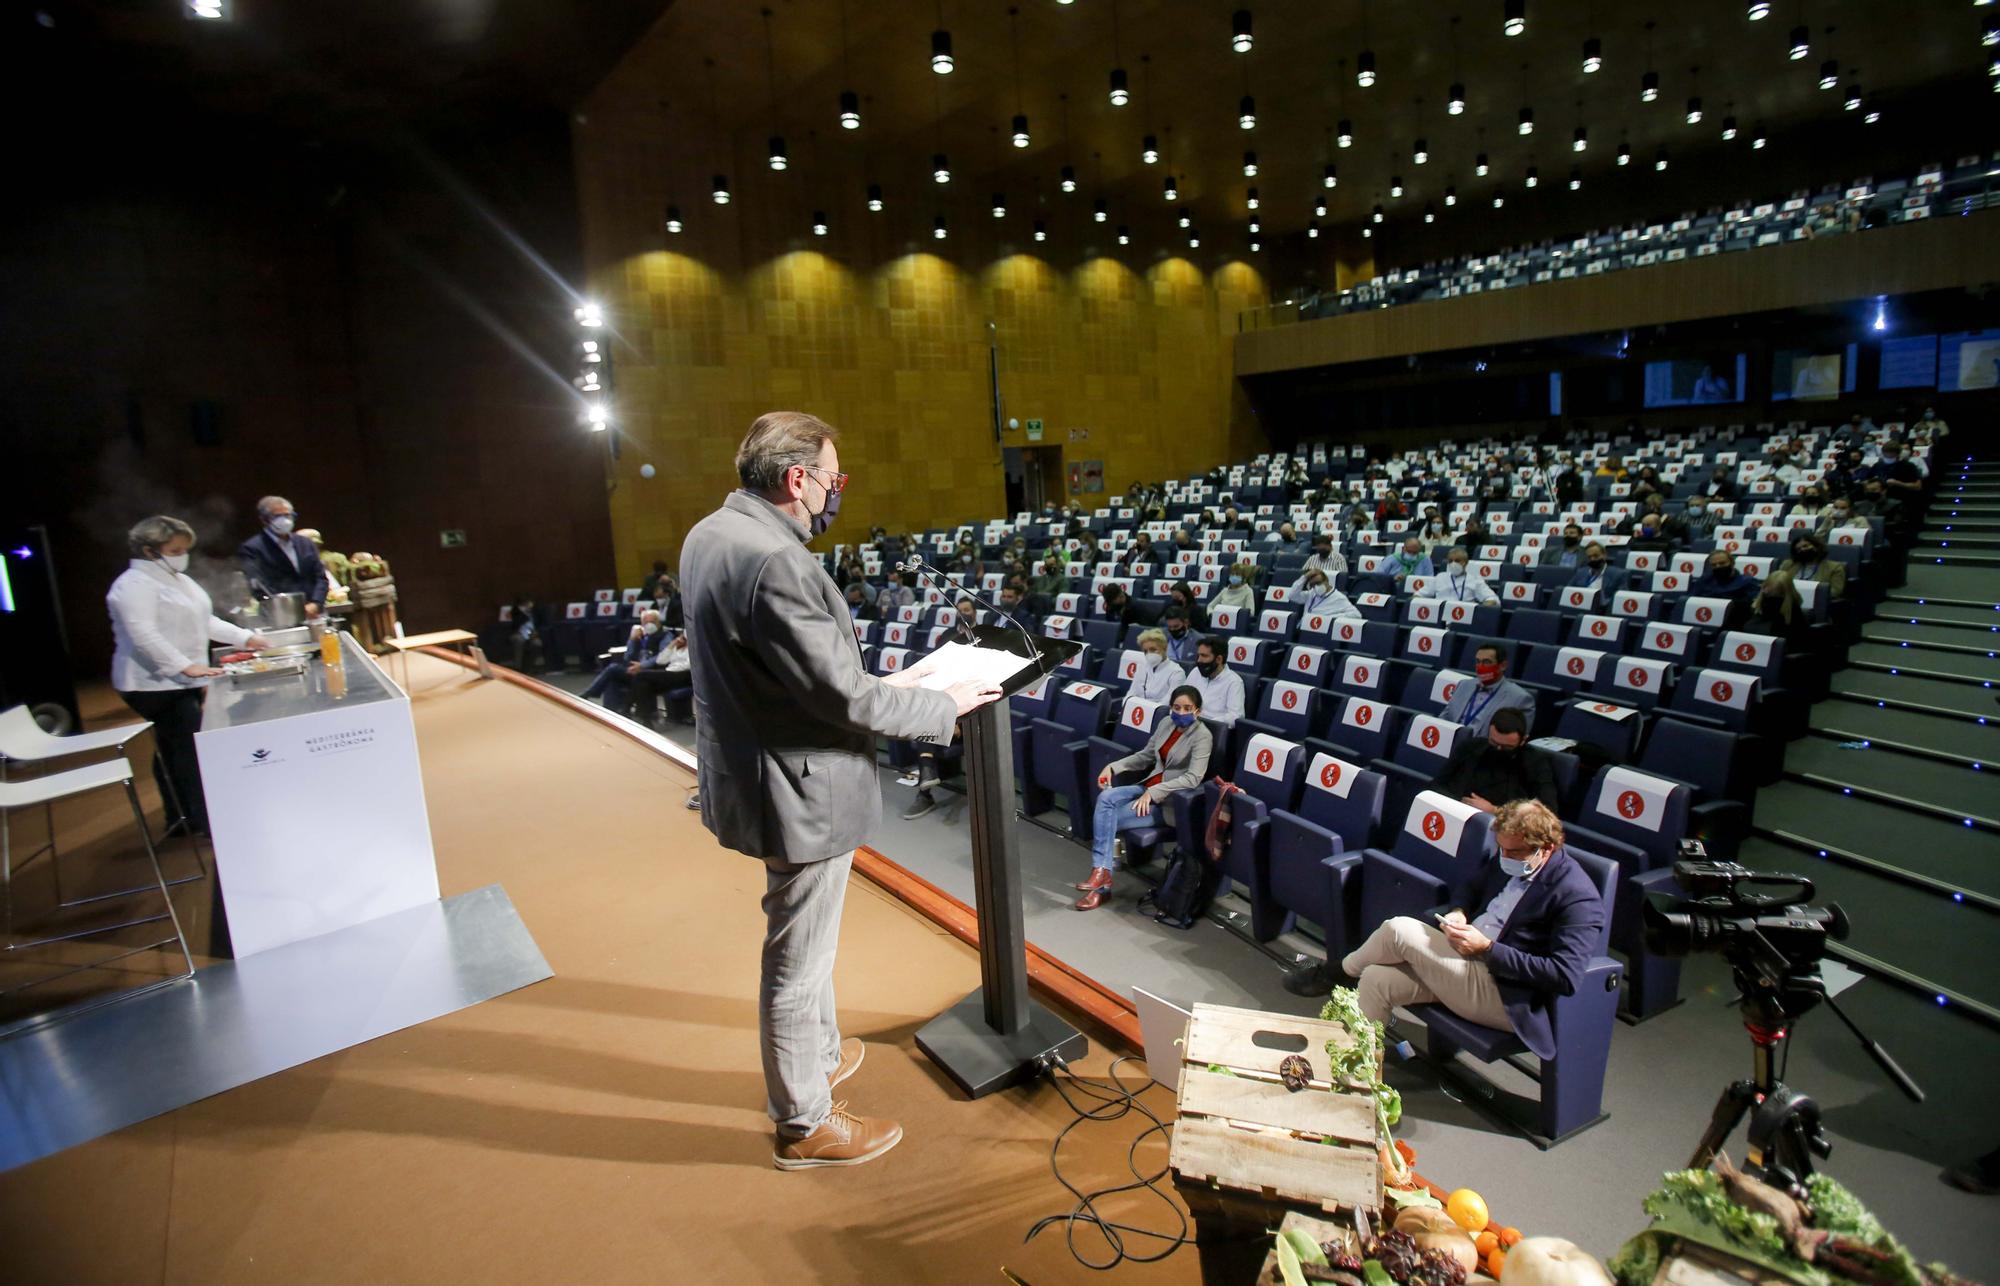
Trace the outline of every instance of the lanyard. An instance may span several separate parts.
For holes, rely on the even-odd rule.
[[[1454,572],[1451,577],[1454,589],[1454,597],[1459,601],[1464,601],[1465,577],[1461,574]]]
[[[1482,696],[1478,694],[1469,699],[1463,722],[1469,726],[1499,694],[1500,686],[1497,682],[1493,689]]]

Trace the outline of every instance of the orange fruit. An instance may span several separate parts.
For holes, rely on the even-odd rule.
[[[1498,1242],[1503,1247],[1510,1248],[1518,1243],[1522,1238],[1522,1234],[1518,1228],[1510,1226],[1503,1226],[1498,1231]]]
[[[1495,1248],[1485,1259],[1485,1268],[1488,1275],[1498,1281],[1502,1276],[1506,1254],[1505,1249]]]
[[[1447,1199],[1445,1207],[1447,1215],[1462,1228],[1471,1233],[1476,1234],[1484,1230],[1489,1222],[1489,1212],[1483,1197],[1474,1190],[1462,1188],[1452,1192]]]
[[[1479,1233],[1475,1239],[1476,1252],[1482,1261],[1500,1247],[1499,1236],[1494,1232],[1489,1230]]]

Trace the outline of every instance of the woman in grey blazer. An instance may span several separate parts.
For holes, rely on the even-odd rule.
[[[1074,886],[1085,894],[1075,905],[1078,910],[1096,909],[1109,894],[1115,860],[1116,838],[1118,831],[1156,824],[1153,811],[1176,791],[1197,787],[1202,782],[1212,750],[1212,734],[1199,719],[1202,697],[1195,687],[1183,684],[1171,693],[1168,718],[1158,724],[1143,749],[1108,764],[1097,780],[1101,789],[1093,819],[1093,868],[1086,882]],[[1135,784],[1112,785],[1119,775],[1132,772],[1139,774]]]

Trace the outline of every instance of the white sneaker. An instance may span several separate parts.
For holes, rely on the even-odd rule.
[[[911,769],[900,776],[897,780],[898,786],[914,786],[918,784],[919,774],[916,769]]]

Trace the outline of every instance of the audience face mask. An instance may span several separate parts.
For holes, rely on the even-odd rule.
[[[1477,678],[1482,685],[1490,685],[1497,682],[1501,677],[1503,666],[1496,660],[1481,659],[1476,662],[1475,671]]]
[[[1150,670],[1158,667],[1163,658],[1159,652],[1149,649],[1143,652],[1145,666]]]
[[[268,519],[267,524],[272,533],[281,537],[290,535],[294,530],[296,518],[291,514],[280,514]]]
[[[1213,677],[1220,673],[1222,663],[1219,657],[1212,657],[1205,661],[1198,661],[1198,668],[1205,677]]]
[[[178,554],[161,554],[157,560],[175,573],[182,573],[186,571],[190,563],[191,556],[186,551]]]
[[[1600,554],[1593,554],[1588,557],[1588,565],[1593,569],[1600,569],[1606,566],[1607,560],[1605,556]]]
[[[1576,547],[1580,541],[1580,536],[1575,534],[1565,533],[1563,539],[1565,547],[1572,548]]]
[[[1233,586],[1241,586],[1244,582],[1243,577],[1239,574],[1233,573],[1229,577],[1229,583]]]
[[[1172,711],[1169,716],[1176,727],[1182,729],[1190,728],[1195,721],[1197,716],[1193,711]]]
[[[660,625],[656,622],[647,622],[642,624],[642,630],[645,635],[649,636],[656,635],[660,630]]]

